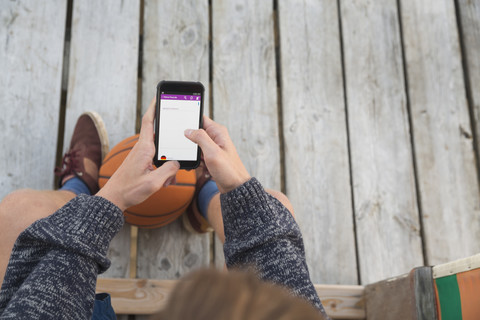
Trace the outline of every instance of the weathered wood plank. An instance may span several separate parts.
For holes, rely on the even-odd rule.
[[[139,1],[120,2],[112,0],[92,4],[80,1],[74,2],[72,25],[72,35],[70,53],[70,66],[68,86],[65,144],[69,143],[71,134],[77,118],[84,110],[96,110],[102,117],[108,130],[111,147],[134,133],[135,127],[137,84],[139,16]]]
[[[472,256],[463,258],[457,260],[434,266],[432,269],[433,275],[432,275],[434,279],[447,276],[464,272],[468,272],[468,271],[480,268],[480,253]]]
[[[366,319],[365,304],[365,300],[364,295],[365,289],[363,286],[351,285],[325,285],[315,285],[315,288],[321,300],[328,315],[334,319]]]
[[[473,112],[477,141],[477,153],[480,148],[480,0],[458,0],[459,13],[459,17],[461,25],[463,46],[464,64],[464,70],[466,77],[468,89],[468,95]]]
[[[117,315],[127,314],[130,315],[149,315],[157,313],[165,307],[168,298],[177,282],[173,280],[138,279],[103,278],[98,278],[96,292],[107,292],[111,295],[112,307]]]
[[[0,164],[0,200],[9,193],[19,188],[52,189],[54,180],[53,169],[55,164],[58,124],[59,120],[58,113],[60,101],[66,13],[66,1],[0,1],[0,108],[0,127],[2,131],[0,146],[2,153]]]
[[[226,267],[225,262],[225,258],[223,248],[223,244],[218,237],[214,234],[214,264],[217,269],[221,270],[225,268]]]
[[[401,1],[401,12],[404,35],[404,45],[408,79],[408,92],[410,101],[417,170],[428,264],[437,264],[480,252],[480,223],[479,192],[473,147],[472,134],[466,98],[454,4],[453,1],[406,1]]]
[[[286,191],[295,208],[296,218],[302,230],[311,277],[314,282],[351,284],[358,283],[350,183],[346,121],[342,75],[342,66],[337,1],[279,1],[279,17],[282,85],[283,129],[285,143]]]
[[[228,1],[212,1],[212,59],[213,77],[212,81],[213,99],[213,116],[215,120],[227,127],[241,157],[250,173],[258,178],[265,187],[280,190],[280,163],[276,90],[273,21],[273,7],[271,2],[265,1]],[[219,240],[215,238],[215,265],[219,268],[223,268],[224,264],[223,247]]]
[[[208,77],[209,73],[208,56],[208,1],[195,1],[191,0],[179,1],[155,0],[146,0],[144,11],[143,64],[143,75],[142,93],[143,109],[145,111],[154,95],[157,83],[161,80],[185,80],[202,82],[206,89],[205,110],[207,115],[209,107],[208,99],[209,86]],[[138,277],[176,279],[197,268],[208,266],[210,261],[210,243],[208,235],[196,235],[188,233],[183,227],[180,219],[162,228],[153,230],[139,229],[138,264]]]
[[[212,4],[213,62],[213,115],[215,120],[227,127],[238,152],[250,174],[257,177],[264,187],[280,190],[280,160],[277,97],[275,71],[275,61],[273,7],[271,1],[221,1],[213,0]]]
[[[352,172],[360,274],[362,283],[369,283],[408,272],[415,266],[423,264],[422,250],[408,115],[405,92],[400,31],[396,0],[387,1],[341,1],[341,8],[348,115]]]
[[[370,320],[426,320],[437,319],[436,301],[431,267],[421,267],[413,269],[410,273],[404,275],[388,279],[365,286],[366,319]]]
[[[163,309],[168,301],[168,298],[177,282],[173,280],[137,279],[121,279],[103,278],[97,280],[97,292],[109,292],[112,297],[112,304],[116,314],[124,314],[147,315],[156,313]],[[320,285],[315,285],[317,292],[322,300],[329,302],[324,305],[328,315],[334,319],[365,319],[365,312],[363,296],[364,287],[360,286]],[[183,303],[187,306],[188,301],[178,302]]]
[[[142,114],[144,114],[156,92],[156,85],[161,80],[199,81],[205,86],[204,113],[209,116],[209,60],[208,35],[209,31],[208,0],[197,1],[193,0],[170,1],[162,0],[145,0],[144,15],[144,23],[142,77]]]
[[[432,275],[432,267],[418,267],[411,271],[410,275],[412,278],[413,283],[412,288],[415,294],[414,301],[415,309],[414,313],[417,320],[428,320],[437,318],[436,295],[435,296],[434,281]]]
[[[180,219],[177,221],[159,229],[150,230],[148,229],[139,229],[139,235],[137,277],[144,277],[149,274],[151,278],[166,279],[177,279],[193,270],[203,267],[208,266],[210,261],[209,242],[208,235],[197,235],[188,233],[184,228]]]
[[[86,110],[94,110],[102,116],[107,128],[111,148],[120,141],[135,133],[135,124],[137,97],[138,38],[139,30],[139,1],[120,2],[112,0],[92,3],[83,1],[74,1],[73,11],[68,86],[68,90],[65,133],[65,149],[67,149],[74,126],[79,115]],[[112,267],[106,272],[104,276],[124,277],[128,275],[130,227],[126,226],[112,241],[109,252],[109,257],[112,261]]]

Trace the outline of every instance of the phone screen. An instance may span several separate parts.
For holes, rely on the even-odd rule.
[[[202,99],[201,92],[178,93],[161,91],[160,93],[158,138],[158,142],[157,161],[166,161],[170,160],[187,161],[197,161],[198,146],[184,136],[185,129],[199,129],[200,123],[201,107]]]

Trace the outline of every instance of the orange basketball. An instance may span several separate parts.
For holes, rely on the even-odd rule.
[[[156,228],[167,225],[177,219],[186,209],[190,203],[193,197],[195,189],[196,178],[194,170],[189,171],[183,170],[179,170],[176,176],[177,183],[161,189],[155,193],[143,202],[135,206],[128,208],[124,213],[126,222],[144,228]],[[104,186],[108,180],[122,163],[130,151],[138,140],[139,135],[135,135],[124,140],[117,144],[105,157],[99,172],[99,184],[100,188]]]

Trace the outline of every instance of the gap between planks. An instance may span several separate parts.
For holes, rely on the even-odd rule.
[[[130,231],[130,256],[129,273],[129,277],[133,279],[137,277],[137,264],[138,242],[138,227],[132,225]]]

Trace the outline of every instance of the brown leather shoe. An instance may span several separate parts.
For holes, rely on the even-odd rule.
[[[62,185],[67,181],[75,176],[81,179],[88,187],[92,195],[99,191],[98,182],[98,172],[104,157],[109,150],[108,141],[108,137],[104,123],[99,114],[95,112],[84,112],[78,119],[71,139],[69,151],[64,155],[61,166],[55,169],[55,174],[60,176],[60,184]]]

